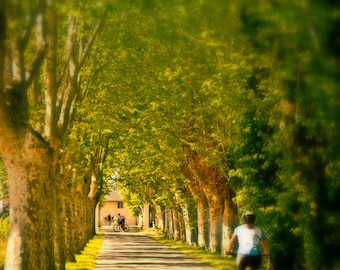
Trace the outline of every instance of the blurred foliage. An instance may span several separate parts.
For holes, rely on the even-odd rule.
[[[7,175],[2,158],[0,155],[0,200],[7,197],[8,195],[8,182]]]
[[[1,216],[0,219],[0,239],[4,241],[5,240],[8,238],[9,230],[9,218],[7,217]]]
[[[87,98],[81,106],[76,107],[78,114],[74,121],[74,128],[63,150],[61,163],[65,171],[85,171],[90,159],[105,151],[105,158],[97,164],[101,177],[100,187],[106,190],[114,183],[121,189],[136,214],[145,201],[167,207],[178,207],[175,194],[180,194],[191,204],[194,200],[186,189],[190,181],[181,174],[181,168],[187,149],[200,153],[207,164],[222,171],[236,193],[235,198],[240,214],[248,208],[258,215],[258,223],[268,236],[275,269],[330,269],[338,257],[340,218],[338,208],[340,195],[339,84],[340,13],[337,1],[287,0],[231,0],[201,1],[187,0],[159,1],[142,0],[138,1],[114,1],[111,8],[112,13],[90,59],[82,72],[84,90],[82,98]],[[34,113],[38,124],[40,115],[38,108]]]
[[[92,89],[96,96],[106,95],[99,103],[106,118],[102,122],[113,131],[108,160],[117,176],[118,187],[124,190],[131,206],[137,209],[145,201],[171,206],[175,193],[186,187],[187,181],[180,171],[187,147],[202,154],[208,164],[223,171],[236,193],[235,197],[240,213],[247,208],[258,214],[258,223],[267,233],[271,245],[275,269],[319,269],[331,267],[339,247],[338,231],[340,219],[336,206],[339,202],[339,95],[337,90],[339,79],[339,8],[335,1],[284,0],[266,1],[185,1],[148,1],[116,3],[115,15],[111,17],[101,41],[108,46],[99,45],[94,55],[102,68],[96,75],[97,81]]]

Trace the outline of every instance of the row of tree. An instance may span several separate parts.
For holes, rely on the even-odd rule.
[[[109,98],[113,113],[110,117],[114,127],[114,138],[110,144],[110,157],[117,182],[136,213],[146,200],[154,207],[156,224],[167,232],[170,237],[208,248],[212,251],[219,251],[224,255],[232,229],[239,221],[240,214],[248,209],[258,214],[258,223],[266,232],[270,242],[275,269],[328,269],[334,266],[339,248],[338,227],[340,219],[337,209],[339,190],[339,140],[339,95],[337,90],[339,74],[338,42],[339,10],[335,3],[318,1],[255,1],[174,1],[167,3],[156,1],[145,1],[141,9],[133,5],[126,7],[125,12],[105,34],[114,38],[112,51],[95,51],[109,58],[108,71],[97,85],[104,89],[110,89]]]
[[[338,231],[340,219],[337,209],[339,194],[339,96],[337,89],[339,75],[339,9],[334,1],[298,1],[207,1],[175,0],[167,2],[155,0],[112,2],[110,7],[98,1],[92,5],[86,1],[54,4],[41,0],[38,5],[33,1],[2,5],[0,11],[0,147],[9,180],[10,212],[11,224],[6,267],[10,269],[64,269],[65,260],[71,260],[94,233],[94,208],[113,181],[117,183],[137,215],[146,201],[154,208],[157,224],[171,237],[224,254],[232,231],[243,211],[252,209],[258,216],[258,224],[265,230],[270,242],[275,269],[321,269],[333,266],[339,246]]]
[[[65,261],[74,259],[74,255],[80,252],[95,232],[94,219],[94,210],[106,186],[97,181],[97,167],[103,157],[102,149],[82,157],[78,163],[87,169],[80,172],[72,165],[66,146],[71,147],[75,142],[71,134],[72,128],[77,120],[76,115],[77,104],[85,98],[87,89],[82,73],[86,68],[86,60],[90,57],[94,42],[103,26],[111,7],[102,2],[78,1],[29,1],[1,1],[0,10],[0,148],[8,179],[8,192],[10,203],[10,231],[8,240],[5,269],[65,269]],[[85,135],[79,134],[78,141]]]

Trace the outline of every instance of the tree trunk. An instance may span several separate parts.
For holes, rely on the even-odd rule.
[[[158,205],[155,205],[155,215],[156,223],[156,227],[162,230],[164,230],[164,213],[162,207]]]
[[[191,180],[188,188],[191,193],[192,197],[196,200],[197,220],[197,242],[198,246],[207,248],[209,244],[209,219],[208,221],[209,215],[209,207],[205,196],[199,182],[190,169],[190,161],[193,161],[187,157],[183,159],[183,164],[181,168],[181,173]]]
[[[66,258],[65,239],[64,232],[65,234],[63,221],[65,220],[65,214],[63,210],[63,205],[62,192],[58,192],[56,195],[55,204],[55,208],[56,210],[54,214],[55,215],[54,236],[54,245],[55,249],[54,251],[55,257],[55,261],[56,269],[59,270],[64,270],[65,268]],[[62,188],[61,184],[63,179],[62,179],[60,174],[55,178],[57,179],[56,184]]]
[[[52,150],[44,140],[31,131],[25,131],[21,130],[17,138],[8,142],[10,147],[5,147],[4,152],[4,162],[8,173],[9,185],[10,209],[10,233],[7,244],[7,252],[5,269],[11,270],[34,269],[55,269],[54,241],[55,195],[57,191],[57,187],[55,181],[54,155]],[[12,142],[20,142],[15,144]]]
[[[170,208],[167,212],[167,231],[169,239],[174,239],[174,225],[173,210],[171,209]]]
[[[191,246],[193,245],[192,240],[191,222],[188,208],[187,204],[184,202],[180,204],[182,209],[184,225],[185,241],[187,245]]]
[[[2,2],[0,17],[0,148],[8,175],[10,204],[10,230],[5,268],[13,270],[20,269],[64,269],[65,261],[64,242],[69,241],[60,225],[63,215],[58,213],[62,208],[61,184],[57,178],[57,167],[62,140],[72,125],[72,118],[75,111],[73,106],[80,92],[80,83],[79,72],[89,54],[96,36],[103,24],[105,15],[95,28],[84,47],[78,45],[77,31],[70,31],[66,49],[69,53],[64,60],[60,54],[60,62],[66,64],[65,69],[61,74],[57,74],[59,65],[58,51],[58,23],[57,13],[52,1],[41,1],[35,5],[25,5],[8,1]],[[44,79],[39,80],[42,89],[41,94],[41,104],[31,102],[29,98],[33,80],[37,81],[41,74]],[[32,107],[46,108],[37,118],[34,110],[30,111]],[[43,114],[45,118],[44,125],[39,119]],[[31,130],[31,124],[36,127],[38,131]],[[81,41],[86,41],[83,31]],[[44,72],[40,71],[44,64]],[[25,22],[20,19],[25,18]]]
[[[87,216],[85,203],[83,193],[83,188],[82,184],[78,184],[77,189],[75,193],[75,201],[74,205],[75,209],[73,221],[73,225],[71,228],[72,231],[75,236],[75,241],[73,244],[73,249],[74,249],[73,253],[79,253],[85,247],[87,236],[87,232],[86,232],[88,224],[87,226],[86,224],[87,220]],[[91,210],[86,209],[89,211]]]
[[[197,216],[195,212],[196,208],[194,204],[193,198],[190,195],[192,194],[178,194],[176,191],[175,196],[177,203],[181,208],[181,216],[182,216],[180,224],[182,229],[181,231],[183,235],[183,239],[185,240],[186,244],[190,246],[197,245],[197,240],[195,236],[196,236],[196,229],[192,230],[193,224],[197,223],[196,222]]]
[[[178,213],[176,210],[172,210],[173,222],[173,238],[176,242],[177,241],[180,239],[180,231],[179,229],[180,227]]]
[[[219,251],[221,247],[222,225],[222,216],[223,210],[217,198],[213,198],[216,196],[211,196],[211,197],[212,198],[208,199],[209,204],[210,228],[209,240],[210,238],[209,246],[209,250],[213,252]]]
[[[227,196],[224,203],[223,220],[222,234],[221,255],[225,257],[233,231],[234,226],[236,223],[237,210],[235,204],[232,199],[231,197]]]
[[[66,183],[65,184],[62,190],[61,196],[63,211],[61,214],[64,232],[65,253],[66,259],[67,261],[74,262],[75,260],[75,256],[73,252],[73,248],[74,238],[75,237],[74,232],[72,226],[73,222],[73,217],[74,209],[73,202],[74,194],[71,189],[67,188]]]
[[[93,235],[92,233],[93,227],[92,221],[94,220],[94,211],[91,200],[84,194],[83,190],[84,188],[82,184],[78,184],[77,186],[72,188],[71,191],[66,199],[66,203],[64,207],[66,208],[67,217],[64,223],[67,260],[72,262],[75,259],[74,254],[79,254],[79,252],[83,250],[87,242]]]
[[[192,170],[192,174],[194,178],[198,181],[200,187],[204,193],[208,203],[209,207],[209,219],[210,223],[209,238],[209,251],[215,252],[221,249],[222,237],[222,218],[224,205],[224,201],[227,194],[231,194],[230,186],[227,184],[227,180],[222,173],[218,168],[214,168],[209,165],[204,161],[204,157],[195,152],[191,152]]]
[[[96,232],[95,216],[97,203],[99,202],[100,197],[100,193],[101,193],[97,183],[98,183],[97,178],[91,177],[91,181],[90,188],[89,192],[87,196],[88,197],[90,202],[89,223],[89,233],[90,237],[94,236]]]
[[[209,233],[210,229],[209,216],[209,207],[206,198],[203,196],[199,196],[197,200],[197,213],[198,233],[198,246],[208,248],[209,244]]]

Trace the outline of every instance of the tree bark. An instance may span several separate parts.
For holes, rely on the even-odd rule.
[[[214,168],[208,165],[204,160],[204,158],[194,151],[189,151],[190,155],[187,161],[190,162],[190,173],[194,179],[198,182],[198,185],[203,192],[207,200],[209,207],[209,219],[210,223],[209,238],[209,250],[213,252],[220,251],[222,243],[222,219],[224,208],[224,204],[226,196],[230,197],[228,201],[232,203],[233,192],[226,179],[218,168]]]
[[[237,210],[235,203],[233,201],[231,196],[227,196],[224,203],[223,219],[222,223],[223,223],[222,231],[222,235],[221,254],[222,256],[226,256],[226,255],[230,241],[233,231],[234,228],[236,224]]]
[[[50,240],[54,238],[54,220],[56,191],[55,180],[55,169],[53,165],[55,163],[53,151],[45,141],[35,133],[27,129],[25,130],[20,130],[20,134],[8,141],[9,147],[4,147],[3,150],[4,163],[8,174],[10,198],[10,232],[8,241],[6,262],[5,269],[15,270],[24,269],[55,269],[54,248],[54,243]]]
[[[56,180],[56,185],[57,187],[61,187],[60,192],[56,192],[55,205],[55,210],[56,210],[54,214],[55,218],[54,231],[54,244],[55,250],[54,248],[55,261],[56,269],[59,270],[64,270],[65,268],[66,259],[65,238],[64,233],[65,235],[64,225],[63,221],[65,220],[65,213],[63,210],[63,194],[64,194],[63,190],[65,189],[63,185],[61,184],[63,180],[60,175],[61,174],[57,173]]]
[[[173,229],[173,239],[176,241],[180,239],[180,227],[178,213],[176,210],[172,210]]]
[[[0,149],[8,175],[10,203],[10,233],[8,243],[6,262],[6,269],[14,270],[19,269],[64,269],[66,252],[64,251],[65,245],[69,240],[63,232],[61,224],[63,215],[58,213],[66,201],[61,192],[67,190],[66,183],[61,182],[57,175],[60,149],[67,130],[72,125],[71,121],[74,114],[73,106],[81,92],[80,85],[79,72],[89,54],[94,41],[105,19],[105,14],[94,29],[81,52],[77,46],[77,30],[69,34],[69,42],[70,58],[64,59],[67,67],[67,76],[62,76],[61,83],[57,82],[58,60],[58,16],[52,1],[41,0],[34,5],[25,5],[32,10],[21,8],[19,1],[12,6],[13,2],[7,1],[8,9],[5,4],[1,5],[0,14]],[[42,64],[45,64],[44,78],[41,82],[45,90],[45,98],[41,105],[45,107],[45,120],[44,125],[32,117],[30,112],[31,106],[28,94],[33,81],[38,79]],[[83,192],[77,205],[67,202],[70,206],[78,207],[80,214],[76,228],[83,222],[82,216],[92,220],[93,205]],[[87,227],[76,234],[76,248],[83,247],[94,229]],[[17,29],[9,37],[6,27],[13,27],[9,30]],[[37,123],[37,132],[30,126]],[[78,253],[81,249],[76,249],[74,253]],[[68,250],[73,250],[71,243]],[[13,16],[7,16],[6,11]],[[87,41],[84,36],[82,40]],[[7,48],[8,43],[11,47]]]
[[[210,229],[209,216],[209,207],[206,199],[204,196],[200,195],[197,199],[197,213],[198,233],[198,246],[208,248],[209,244],[209,233]]]
[[[167,234],[169,238],[170,239],[174,239],[174,224],[173,211],[174,210],[170,209],[166,212],[167,214]]]
[[[158,205],[155,205],[155,212],[156,224],[157,228],[162,229],[160,230],[164,230],[164,213],[162,207]]]
[[[63,187],[61,191],[61,196],[62,212],[60,216],[62,220],[62,227],[64,231],[63,237],[64,241],[65,245],[64,243],[66,261],[74,262],[75,260],[75,253],[73,253],[73,249],[74,237],[75,237],[73,229],[73,228],[70,227],[73,225],[74,205],[73,198],[74,200],[74,194],[73,192],[74,190],[67,187],[65,179],[63,180],[64,182]]]
[[[208,198],[209,208],[210,232],[209,235],[210,242],[209,240],[209,250],[213,252],[217,252],[221,249],[222,229],[222,216],[223,210],[221,206],[220,201],[218,198],[213,198],[216,196],[212,194],[211,198]]]
[[[177,194],[176,199],[181,201],[180,204],[181,209],[183,214],[184,230],[185,237],[185,241],[187,245],[191,246],[193,245],[192,240],[191,222],[189,212],[188,206],[186,202],[182,199],[177,198],[178,196]]]

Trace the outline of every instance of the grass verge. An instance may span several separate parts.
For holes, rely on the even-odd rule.
[[[7,241],[7,240],[0,239],[0,269],[4,269],[4,266],[6,257]]]
[[[94,269],[97,256],[100,250],[101,250],[103,238],[102,237],[103,233],[99,233],[93,237],[87,244],[83,251],[79,255],[75,255],[76,259],[76,262],[67,262],[66,265],[66,270],[90,270]]]
[[[90,270],[94,269],[97,256],[102,246],[102,235],[103,234],[99,233],[91,239],[87,244],[83,251],[79,255],[75,255],[76,259],[76,262],[67,262],[66,265],[66,270]],[[0,238],[0,270],[4,268],[6,253],[7,241],[5,240],[1,240]]]

